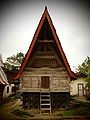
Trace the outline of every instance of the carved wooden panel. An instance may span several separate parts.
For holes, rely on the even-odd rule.
[[[59,76],[53,76],[52,79],[52,88],[58,88],[59,86],[60,80]]]
[[[33,67],[58,67],[58,63],[56,59],[34,59],[33,63],[32,64]]]
[[[60,87],[67,87],[67,81],[60,81]]]
[[[66,78],[65,80],[63,76],[63,81],[61,77],[60,79],[60,76],[53,76],[51,82],[51,88],[61,88],[65,87],[63,88],[68,87],[68,82]]]
[[[54,53],[52,52],[37,52],[37,56],[54,56]]]
[[[25,88],[30,88],[32,84],[31,81],[31,77],[25,77],[24,75],[22,82],[22,87]]]
[[[35,68],[40,67],[47,67],[56,68],[60,66],[64,66],[63,65],[57,54],[54,50],[48,46],[48,50],[50,48],[51,50],[52,51],[47,50],[43,50],[46,48],[42,47],[41,46],[43,45],[39,46],[44,49],[40,51],[39,50],[38,48],[37,51],[33,54],[32,58],[30,58],[27,64],[27,67],[35,67],[33,68],[37,67]]]
[[[32,88],[38,88],[39,82],[38,84],[39,80],[37,76],[32,76]]]

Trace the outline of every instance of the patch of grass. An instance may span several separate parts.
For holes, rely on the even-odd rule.
[[[67,116],[76,115],[76,110],[68,110],[70,111],[65,111],[63,115]]]
[[[23,117],[28,117],[26,116],[35,117],[33,115],[26,111],[18,109],[13,109],[11,113],[18,116]]]
[[[85,107],[81,107],[77,109],[76,112],[77,115],[90,115],[90,108]]]
[[[75,100],[72,102],[71,102],[70,106],[63,110],[61,108],[58,112],[54,113],[56,117],[57,116],[63,116],[61,115],[68,116],[81,115],[90,115],[90,102],[77,101]]]
[[[73,115],[90,115],[90,109],[85,108],[81,107],[82,108],[72,109],[64,112],[64,115],[68,115],[66,116]]]
[[[63,116],[63,111],[56,111],[52,114],[55,116]]]

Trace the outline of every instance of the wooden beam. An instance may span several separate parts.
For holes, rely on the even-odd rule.
[[[36,40],[40,43],[51,43],[55,41],[52,40]]]
[[[41,59],[55,59],[55,56],[35,56],[35,60],[36,58]]]

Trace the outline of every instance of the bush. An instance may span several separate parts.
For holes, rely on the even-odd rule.
[[[89,100],[90,100],[90,92],[87,97],[86,95],[86,99]]]
[[[30,116],[31,117],[35,117],[26,111],[18,109],[14,109],[11,113],[18,116],[23,117]]]

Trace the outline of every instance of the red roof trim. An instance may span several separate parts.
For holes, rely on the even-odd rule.
[[[36,31],[33,38],[32,42],[27,53],[21,66],[20,69],[17,74],[15,78],[13,79],[18,79],[20,76],[29,58],[33,48],[37,39],[39,33],[41,29],[43,23],[45,19],[46,16],[49,23],[51,29],[55,39],[56,43],[61,54],[67,69],[69,73],[71,78],[76,79],[76,74],[71,71],[69,64],[66,58],[65,54],[63,50],[60,42],[56,33],[56,31],[54,27],[51,19],[46,7],[45,8],[45,9],[40,21]]]

